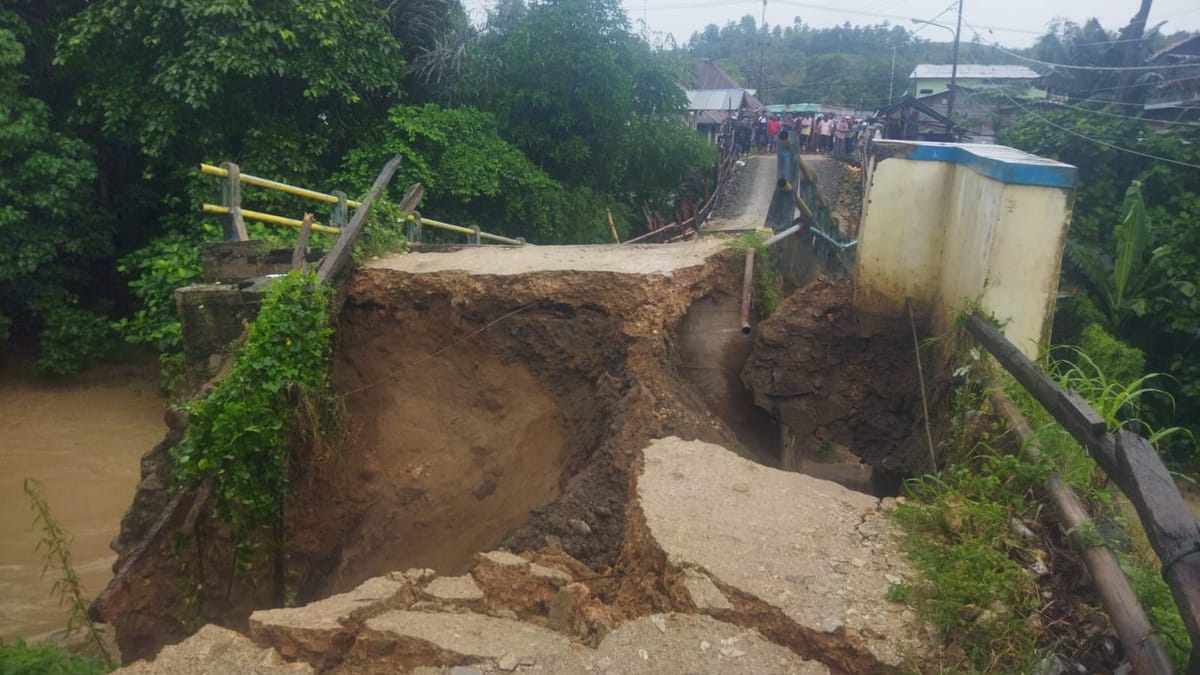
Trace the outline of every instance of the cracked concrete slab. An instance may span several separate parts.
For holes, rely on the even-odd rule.
[[[647,616],[625,623],[606,636],[595,653],[589,656],[584,665],[585,672],[616,673],[653,673],[661,675],[688,675],[696,673],[746,674],[769,673],[787,673],[801,675],[825,675],[830,671],[822,664],[802,659],[789,649],[772,643],[757,632],[705,616],[673,613]]]
[[[671,437],[655,441],[644,452],[644,464],[636,480],[636,501],[649,537],[665,554],[669,568],[704,571],[735,607],[733,613],[713,611],[725,620],[764,627],[773,641],[790,644],[800,652],[823,652],[825,662],[855,671],[893,668],[900,663],[907,627],[902,608],[885,600],[890,578],[905,578],[909,573],[890,533],[890,524],[879,511],[879,499],[801,474],[780,471],[750,462],[719,446]]]
[[[387,607],[402,595],[406,595],[404,600],[411,601],[412,593],[411,585],[405,578],[377,577],[366,581],[350,592],[331,596],[303,607],[262,610],[253,613],[249,618],[250,635],[258,644],[273,645],[287,658],[304,658],[319,666],[341,657],[352,643],[358,623],[366,617]]]
[[[258,675],[311,675],[315,672],[312,666],[306,663],[286,663],[274,649],[258,647],[249,639],[233,631],[211,624],[204,626],[196,633],[183,642],[176,645],[164,647],[153,661],[139,661],[129,666],[115,671],[121,675],[228,675],[232,673],[244,673]]]
[[[398,610],[385,613],[367,621],[348,659],[349,663],[360,666],[385,659],[389,667],[396,670],[421,666],[453,666],[484,665],[488,671],[510,663],[527,669],[535,667],[546,672],[574,672],[578,670],[581,656],[587,648],[554,631],[518,621],[470,613],[422,612]]]

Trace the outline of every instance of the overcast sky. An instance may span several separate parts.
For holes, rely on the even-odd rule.
[[[1095,15],[1106,29],[1114,31],[1125,25],[1139,6],[1138,0],[964,0],[962,40],[971,40],[975,34],[969,26],[978,30],[984,43],[1017,47],[1029,46],[1052,20],[1063,18],[1081,22]],[[805,24],[816,27],[830,27],[848,21],[852,24],[875,24],[885,21],[916,29],[910,19],[936,20],[953,27],[956,3],[945,0],[767,0],[766,19],[770,25],[791,25],[795,16],[801,17]],[[748,14],[760,21],[763,9],[762,0],[622,0],[636,30],[640,30],[643,17],[651,33],[674,34],[680,44],[685,43],[692,33],[711,23],[720,26]],[[1154,0],[1149,26],[1166,20],[1163,31],[1169,33],[1178,30],[1200,30],[1200,0]],[[935,41],[951,40],[951,33],[935,27],[924,27],[918,36]],[[488,0],[465,0],[469,11],[479,19]]]

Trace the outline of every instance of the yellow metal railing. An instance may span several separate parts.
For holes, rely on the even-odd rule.
[[[204,213],[227,216],[226,235],[229,239],[237,238],[244,239],[246,235],[240,219],[244,218],[296,228],[301,228],[302,220],[241,208],[240,184],[245,184],[285,193],[312,200],[335,205],[333,223],[329,225],[312,223],[313,231],[337,234],[341,232],[340,225],[346,223],[349,209],[358,209],[362,202],[348,199],[344,193],[325,193],[242,173],[235,163],[225,163],[220,166],[201,163],[200,168],[201,173],[222,179],[222,205],[203,203],[202,208]],[[478,227],[463,227],[410,214],[405,219],[410,240],[416,242],[420,240],[421,227],[426,226],[452,232],[468,235],[473,243],[479,244],[486,240],[512,245],[526,245],[523,238],[514,239],[481,231]]]

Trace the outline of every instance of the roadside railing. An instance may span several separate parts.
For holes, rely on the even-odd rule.
[[[1200,521],[1189,510],[1170,473],[1153,445],[1146,439],[1122,427],[1110,434],[1106,421],[1074,391],[1062,388],[1044,373],[982,315],[976,312],[966,320],[966,329],[1059,424],[1083,446],[1099,467],[1133,504],[1151,546],[1162,565],[1161,572],[1169,588],[1192,643],[1188,675],[1200,675]],[[1152,669],[1147,672],[1168,672],[1163,669]]]
[[[242,183],[332,205],[333,210],[328,224],[312,223],[311,230],[338,235],[349,220],[352,209],[358,209],[362,204],[358,201],[349,199],[345,193],[340,191],[326,193],[243,173],[236,163],[226,162],[220,165],[200,164],[200,173],[221,178],[221,204],[204,203],[201,208],[204,213],[225,216],[224,233],[227,240],[244,241],[248,239],[243,219],[247,219],[301,229],[303,220],[243,208],[241,190]],[[523,238],[512,238],[481,231],[478,226],[464,227],[422,217],[415,211],[405,215],[406,234],[411,242],[420,243],[424,226],[466,235],[470,244],[481,244],[486,241],[518,246],[527,244]]]

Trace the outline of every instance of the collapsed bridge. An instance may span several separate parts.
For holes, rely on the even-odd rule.
[[[747,339],[739,329],[743,257],[720,237],[657,246],[471,247],[387,257],[367,264],[353,277],[340,315],[333,378],[347,405],[348,441],[340,451],[307,457],[293,479],[287,507],[287,552],[269,578],[256,585],[229,578],[221,527],[193,503],[189,531],[207,531],[198,603],[204,618],[250,632],[258,643],[321,670],[366,668],[406,653],[425,655],[402,666],[508,665],[504,651],[457,651],[437,636],[413,634],[411,612],[462,613],[525,621],[603,652],[606,638],[646,617],[700,614],[757,632],[795,657],[834,672],[890,671],[900,664],[892,642],[911,618],[881,601],[889,579],[906,574],[878,512],[881,499],[764,467],[795,467],[831,448],[852,454],[872,473],[837,477],[865,491],[894,491],[896,478],[927,467],[920,390],[910,331],[914,322],[924,336],[944,334],[968,297],[1008,319],[1008,338],[1034,352],[1047,336],[1070,199],[1070,167],[986,149],[883,143],[866,185],[855,282],[817,282],[789,298]],[[177,522],[132,524],[118,564],[125,574],[98,605],[117,628],[127,658],[147,656],[187,635],[190,607],[176,597],[181,575],[172,566],[166,532],[186,524],[188,507]],[[382,574],[432,568],[406,576],[365,614],[337,610],[329,627],[304,626],[304,614],[256,615],[252,611],[289,601],[303,605],[375,584]],[[523,553],[522,562],[557,570],[566,577],[517,598],[506,596],[480,553],[499,548]],[[721,555],[687,548],[688,533],[742,542],[746,561],[771,538],[799,537],[786,549],[771,548],[756,569],[721,566]],[[646,506],[681,488],[695,510],[663,521]],[[169,495],[150,495],[166,467],[152,462],[139,499],[162,507]],[[682,467],[662,477],[654,461],[726,467],[728,478]],[[671,436],[710,444],[669,451],[655,442]],[[731,503],[769,484],[771,497]],[[813,257],[793,252],[781,264],[812,264]],[[435,573],[456,590],[432,591]],[[799,566],[785,574],[773,568],[784,558]],[[559,658],[557,649],[535,656],[544,664]],[[812,522],[832,537],[817,544],[813,527]],[[883,615],[891,622],[884,632],[870,626]],[[865,593],[842,593],[828,579]],[[818,616],[801,615],[808,606],[825,607]],[[845,556],[830,556],[839,541],[847,547]],[[933,374],[934,416],[940,392]]]

